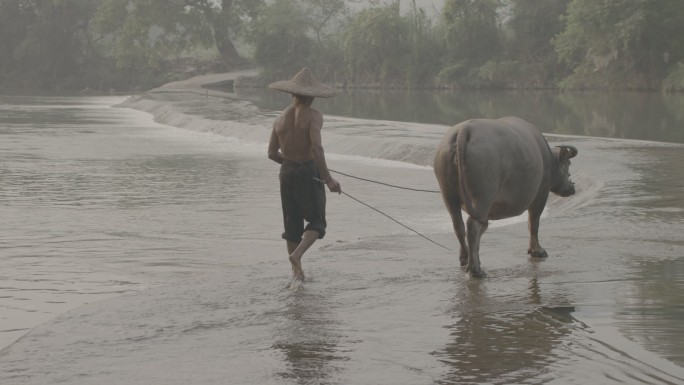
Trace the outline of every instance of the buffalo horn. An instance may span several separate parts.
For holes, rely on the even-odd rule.
[[[571,145],[562,145],[558,146],[555,146],[561,148],[565,148],[569,150],[570,151],[570,155],[569,158],[571,158],[575,157],[578,153],[578,152],[577,148]]]

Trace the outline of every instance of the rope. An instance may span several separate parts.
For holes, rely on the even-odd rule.
[[[349,177],[367,182],[374,183],[386,186],[400,189],[420,192],[437,193],[442,193],[439,191],[435,190],[415,189],[417,188],[404,187],[390,184],[386,183],[358,177],[341,172],[335,170],[329,169],[329,171]]]
[[[407,229],[411,231],[430,242],[436,245],[449,251],[454,252],[451,249],[431,239],[417,231],[402,223],[389,215],[370,205],[358,199],[343,191],[340,192],[348,197],[365,206],[383,215],[398,224]],[[324,184],[326,183],[322,180],[314,177],[314,179]],[[346,175],[341,173],[339,174]]]

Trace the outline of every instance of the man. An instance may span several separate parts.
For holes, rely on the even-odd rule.
[[[315,97],[331,97],[336,95],[335,90],[315,80],[308,69],[304,68],[291,79],[270,84],[269,88],[290,93],[293,98],[293,103],[283,111],[274,123],[268,149],[268,157],[281,165],[280,174],[280,188],[285,232],[281,236],[286,240],[289,257],[292,266],[293,274],[291,283],[304,281],[304,274],[301,263],[302,256],[316,240],[324,237],[327,224],[325,217],[326,198],[323,181],[331,192],[341,193],[341,186],[331,175],[327,167],[321,137],[323,118],[321,113],[310,107]],[[309,223],[304,227],[304,221]]]

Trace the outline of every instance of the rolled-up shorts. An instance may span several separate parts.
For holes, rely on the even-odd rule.
[[[279,178],[284,225],[284,232],[281,238],[297,243],[301,242],[304,231],[309,230],[319,231],[319,239],[324,237],[327,225],[325,217],[326,196],[324,184],[316,179],[320,179],[319,171],[314,161],[296,162],[285,160],[281,166]],[[304,221],[308,222],[305,227]]]

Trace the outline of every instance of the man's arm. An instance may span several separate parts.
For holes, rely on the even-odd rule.
[[[280,144],[278,136],[276,134],[275,128],[277,121],[274,124],[269,142],[268,149],[268,158],[282,165],[284,158],[279,150],[280,150]]]
[[[341,186],[331,175],[326,163],[324,151],[322,144],[321,131],[323,120],[321,113],[315,113],[310,122],[309,132],[314,160],[320,172],[323,179],[331,192],[341,193]]]

